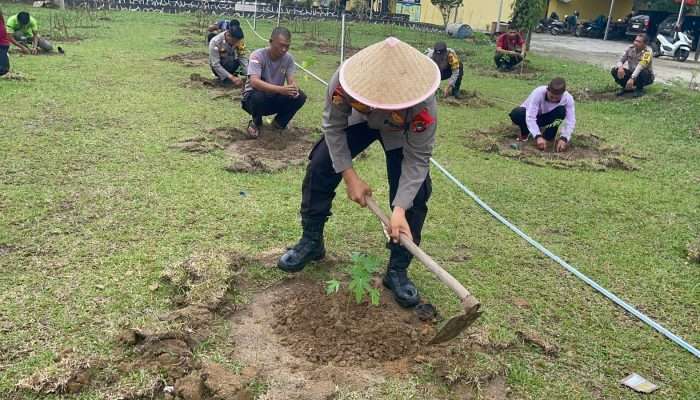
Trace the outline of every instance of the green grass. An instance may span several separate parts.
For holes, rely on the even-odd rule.
[[[303,167],[267,175],[233,174],[225,171],[226,157],[221,151],[197,157],[167,148],[172,143],[218,126],[244,126],[248,119],[238,104],[210,100],[207,92],[180,87],[192,71],[208,75],[207,68],[190,69],[158,59],[172,54],[194,50],[169,44],[193,17],[139,13],[111,13],[100,29],[76,29],[87,40],[65,44],[66,57],[12,57],[12,68],[31,79],[25,82],[0,80],[0,156],[0,244],[16,248],[0,258],[0,397],[8,397],[17,381],[53,364],[54,355],[68,347],[85,356],[108,358],[117,346],[114,339],[121,328],[155,326],[158,316],[170,308],[167,291],[149,289],[166,267],[202,251],[255,253],[293,243],[299,237],[298,210]],[[700,153],[698,95],[679,88],[656,86],[640,101],[577,103],[578,132],[593,133],[633,153],[645,155],[638,172],[595,172],[537,167],[465,147],[466,131],[496,126],[506,122],[511,105],[501,102],[483,109],[441,107],[435,158],[503,215],[592,278],[696,346],[700,344],[700,269],[687,260],[686,247],[700,233]],[[617,382],[631,372],[638,372],[661,387],[650,399],[700,399],[699,361],[624,312],[547,259],[485,213],[435,170],[430,210],[424,233],[423,248],[440,262],[466,251],[472,259],[443,264],[482,301],[485,312],[478,326],[495,343],[514,341],[518,330],[536,331],[562,348],[559,358],[550,358],[533,349],[498,354],[514,398],[535,399],[639,398]],[[572,89],[609,87],[608,72],[584,64],[532,56],[532,64],[541,71],[534,81],[479,76],[473,68],[490,66],[492,46],[449,40],[449,46],[471,52],[462,87],[519,104],[533,87],[559,74],[567,78]],[[345,199],[341,185],[327,233],[327,247],[349,260],[352,251],[363,251],[387,259],[375,218]],[[393,27],[350,25],[352,45],[361,47],[393,34],[419,47],[428,47],[437,37]],[[459,309],[453,295],[416,262],[410,271],[424,295],[447,315]],[[375,145],[368,158],[357,163],[358,172],[369,182],[384,206],[387,196],[383,154]],[[310,100],[293,122],[300,126],[319,127],[324,88],[313,79],[299,79]],[[320,77],[329,78],[337,65],[337,56],[316,54],[303,46],[303,34],[294,34],[291,51],[299,62],[306,61]],[[419,396],[430,379],[422,376],[391,384],[376,392],[387,398]],[[319,36],[331,41],[338,35],[335,23],[318,23]],[[225,360],[215,347],[224,340],[213,340],[204,351],[212,359]],[[259,269],[255,278],[271,282],[282,275]],[[265,45],[244,26],[251,49]],[[33,10],[40,21],[61,11]],[[17,5],[2,5],[6,16],[20,10]],[[272,25],[261,22],[258,29],[266,37]],[[524,299],[531,307],[519,309],[513,300]],[[323,279],[326,274],[313,267],[309,273]],[[87,392],[79,398],[99,398],[97,393]]]

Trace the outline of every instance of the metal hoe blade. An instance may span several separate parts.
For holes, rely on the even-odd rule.
[[[458,281],[446,271],[412,241],[407,235],[400,234],[400,242],[407,250],[424,264],[440,281],[451,289],[460,300],[465,312],[448,320],[429,344],[438,344],[452,339],[456,337],[476,320],[481,315],[480,306],[480,302]],[[378,217],[383,226],[385,234],[388,238],[387,228],[390,224],[389,220],[371,196],[366,196],[367,207]]]
[[[458,336],[475,321],[479,318],[482,313],[478,305],[470,310],[466,310],[466,313],[455,316],[448,320],[429,343],[431,345],[442,343],[453,339]]]

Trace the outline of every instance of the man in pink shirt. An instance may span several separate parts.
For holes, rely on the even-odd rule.
[[[541,86],[535,89],[520,107],[516,107],[510,114],[511,121],[520,128],[519,141],[527,141],[529,136],[533,137],[539,150],[545,150],[548,142],[556,141],[555,150],[559,152],[567,151],[576,123],[574,98],[566,91],[566,81],[562,78],[555,78],[546,86]],[[560,126],[564,121],[564,126],[558,139],[556,138]]]

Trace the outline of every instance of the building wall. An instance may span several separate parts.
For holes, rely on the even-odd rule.
[[[449,20],[450,23],[456,22],[470,25],[474,30],[481,31],[490,30],[491,23],[497,20],[499,4],[499,0],[464,0],[463,6],[459,8],[457,15],[452,15]],[[421,0],[421,13],[420,11],[421,22],[442,25],[443,21],[439,9],[428,0]],[[514,0],[504,0],[501,20],[506,21],[510,20],[511,12],[511,6]]]
[[[567,4],[563,3],[558,0],[550,0],[549,7],[549,14],[554,11],[563,19],[565,15],[572,15],[575,10],[579,11],[581,15],[581,19],[585,21],[594,19],[600,15],[607,16],[610,10],[611,0],[573,0]],[[632,11],[634,0],[615,0],[615,4],[612,15],[614,19],[621,18],[628,14]]]

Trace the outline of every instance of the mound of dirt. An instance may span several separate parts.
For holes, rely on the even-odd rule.
[[[688,259],[691,261],[696,263],[700,263],[700,238],[699,238],[694,241],[690,242],[687,246]]]
[[[198,40],[187,37],[188,38],[182,38],[173,40],[169,43],[179,46],[186,47],[202,47],[206,45],[206,44],[204,40]]]
[[[299,288],[273,305],[273,312],[277,322],[272,327],[275,333],[282,336],[281,340],[297,357],[305,358],[309,361],[324,364],[332,362],[341,366],[364,363],[393,361],[416,354],[435,334],[434,325],[421,323],[412,312],[401,310],[386,292],[382,297],[379,306],[371,306],[367,304],[357,304],[347,291],[328,297],[320,285],[309,284]]]
[[[228,99],[235,102],[241,101],[242,95],[242,87],[231,84],[223,84],[220,80],[212,78],[206,78],[197,73],[190,74],[189,80],[185,81],[182,86],[185,87],[199,89],[205,89],[211,92],[211,99],[215,100],[220,99]]]
[[[304,43],[304,47],[308,49],[314,49],[320,54],[339,54],[340,50],[340,47],[323,40],[319,41],[313,40],[309,40]],[[355,54],[362,49],[346,46],[344,49],[344,53],[346,58],[351,56]]]
[[[260,130],[260,136],[255,139],[249,138],[244,130],[237,128],[218,128],[210,130],[203,136],[187,139],[169,147],[192,153],[207,153],[217,149],[224,149],[227,154],[231,156],[232,162],[226,169],[232,172],[276,172],[292,166],[303,165],[306,161],[308,154],[321,131],[302,128],[290,127],[282,131],[266,126]]]
[[[526,80],[534,80],[539,79],[542,75],[542,70],[530,64],[529,60],[525,60],[524,62],[510,70],[498,70],[494,64],[486,65],[467,62],[464,62],[464,67],[465,71],[472,71],[474,74],[487,77],[500,78],[506,78]]]
[[[611,101],[632,98],[629,96],[616,96],[617,91],[615,88],[601,89],[596,89],[592,90],[588,88],[581,88],[569,91],[576,101],[581,102]]]
[[[198,51],[194,51],[192,52],[177,54],[165,57],[160,59],[162,61],[167,61],[177,63],[187,67],[199,67],[208,65],[208,55],[206,52]]]
[[[444,98],[441,94],[438,102],[448,105],[458,107],[462,106],[467,107],[475,108],[490,107],[495,103],[487,99],[479,92],[475,90],[474,91],[460,90],[460,95],[456,98],[452,96]]]
[[[516,138],[519,134],[519,129],[511,125],[504,125],[491,129],[473,131],[466,134],[466,146],[475,149],[519,160],[526,163],[541,166],[551,166],[557,168],[577,168],[586,170],[603,171],[610,169],[617,169],[631,171],[640,169],[633,163],[630,158],[643,159],[639,156],[625,154],[621,149],[606,145],[603,139],[595,135],[579,133],[574,134],[571,144],[566,152],[561,153],[554,151],[552,144],[545,151],[541,151],[536,148],[533,139],[526,142],[517,142]]]
[[[65,357],[60,362],[32,375],[28,378],[21,381],[16,385],[16,389],[29,391],[44,394],[54,394],[58,395],[78,393],[90,384],[97,366],[93,362],[86,360],[73,357]]]

